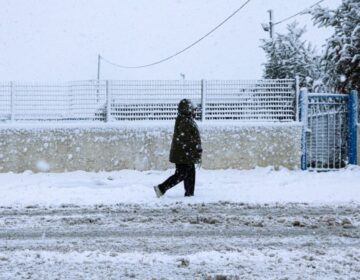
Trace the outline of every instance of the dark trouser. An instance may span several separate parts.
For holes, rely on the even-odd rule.
[[[185,196],[193,196],[194,194],[195,182],[195,165],[193,164],[176,164],[176,169],[175,174],[170,177],[164,182],[158,186],[159,188],[163,194],[168,190],[184,180]]]

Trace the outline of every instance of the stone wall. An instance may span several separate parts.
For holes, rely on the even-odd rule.
[[[124,169],[151,170],[161,170],[173,167],[168,161],[169,151],[173,129],[173,123],[146,123],[144,124],[119,124],[85,125],[78,126],[74,124],[70,125],[34,126],[28,127],[24,125],[8,126],[0,126],[0,172],[22,172],[26,170],[60,172],[77,170],[94,171],[104,170],[108,171]],[[298,168],[300,159],[301,126],[297,123],[285,124],[240,124],[219,123],[215,124],[199,124],[204,150],[203,159],[203,167],[207,169],[249,169],[259,166],[282,166],[293,169]]]

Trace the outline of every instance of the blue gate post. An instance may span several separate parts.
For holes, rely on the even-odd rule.
[[[308,97],[307,90],[303,88],[300,92],[300,120],[302,123],[302,128],[301,149],[301,170],[306,170],[307,168],[306,141],[306,135],[308,128]]]
[[[348,107],[349,126],[348,143],[348,158],[349,164],[357,165],[357,130],[358,108],[358,95],[357,91],[352,91],[349,96]]]

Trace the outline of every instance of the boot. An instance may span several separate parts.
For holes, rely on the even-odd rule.
[[[159,198],[162,196],[163,196],[163,194],[159,188],[158,186],[154,186],[154,190],[158,199]]]

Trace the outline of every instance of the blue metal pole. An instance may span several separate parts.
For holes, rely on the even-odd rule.
[[[308,112],[308,95],[306,91],[307,90],[301,90],[300,93],[300,121],[301,121],[303,125],[302,129],[301,148],[301,170],[307,170],[307,165],[306,144],[306,132],[308,128],[307,119],[308,121],[307,114],[308,116],[307,110]]]
[[[348,107],[349,128],[348,141],[348,158],[349,164],[356,165],[357,163],[357,129],[358,107],[358,95],[357,91],[352,91],[349,96]]]

